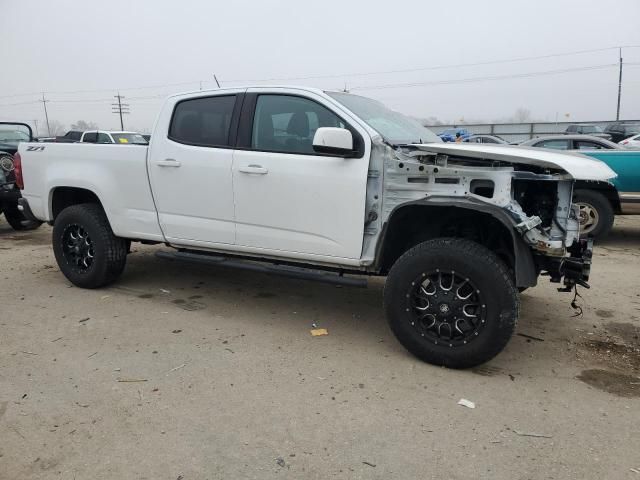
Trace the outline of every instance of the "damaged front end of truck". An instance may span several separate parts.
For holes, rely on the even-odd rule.
[[[472,223],[491,217],[508,230],[512,238],[511,249],[497,246],[491,248],[504,251],[502,256],[514,271],[517,286],[521,289],[535,285],[539,274],[549,275],[551,282],[562,283],[561,291],[570,291],[577,285],[588,287],[593,242],[589,239],[580,239],[578,207],[572,203],[573,185],[576,179],[606,181],[615,177],[615,173],[602,163],[583,156],[514,147],[437,144],[433,143],[396,146],[380,144],[374,147],[369,181],[382,183],[382,199],[371,198],[369,218],[379,222],[382,237],[390,233],[383,230],[393,227],[393,216],[407,206],[429,206],[438,208],[430,221],[441,224],[439,235],[447,229],[447,217],[454,211],[473,211],[483,215],[465,217],[468,230],[473,231]],[[377,229],[373,220],[367,226],[371,234]]]

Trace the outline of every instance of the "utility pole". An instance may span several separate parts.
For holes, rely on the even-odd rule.
[[[36,138],[40,137],[39,136],[38,127],[38,120],[36,119],[33,120],[35,126],[36,134]]]
[[[215,74],[213,76],[218,88],[220,88],[220,84]]]
[[[620,108],[621,100],[622,78],[623,62],[622,53],[622,49],[620,46],[619,51],[619,78],[618,89],[617,106],[616,120],[617,122],[620,118]]]
[[[49,137],[51,137],[50,127],[49,123],[48,114],[46,106],[46,103],[50,101],[48,100],[47,99],[46,101],[45,96],[43,91],[42,97],[42,101],[44,109],[45,116],[47,125],[47,132]]]
[[[113,97],[117,99],[117,103],[112,103],[112,113],[119,114],[121,126],[121,130],[124,130],[123,119],[123,114],[130,114],[129,108],[129,104],[122,103],[122,101],[125,97],[120,95],[118,91],[118,94]]]

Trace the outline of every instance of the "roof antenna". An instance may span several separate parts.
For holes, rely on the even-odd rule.
[[[343,92],[348,93],[349,93],[349,89],[348,91],[346,80],[344,83],[344,87]]]
[[[222,88],[220,86],[220,84],[215,74],[213,76],[218,88]]]

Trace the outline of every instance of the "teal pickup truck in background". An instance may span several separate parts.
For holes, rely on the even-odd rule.
[[[640,150],[602,150],[580,150],[580,153],[602,161],[617,173],[618,177],[613,180],[612,185],[599,182],[577,182],[574,189],[574,202],[580,206],[580,219],[581,229],[585,235],[591,235],[596,238],[601,238],[607,235],[611,229],[616,214],[640,214]]]

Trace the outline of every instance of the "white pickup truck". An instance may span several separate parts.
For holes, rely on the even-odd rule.
[[[515,328],[519,307],[519,290],[534,286],[541,272],[568,291],[587,282],[592,251],[589,241],[579,239],[577,207],[571,203],[573,179],[605,181],[616,176],[605,164],[589,158],[538,149],[441,143],[437,136],[413,120],[386,108],[379,102],[351,94],[290,87],[232,88],[175,95],[167,99],[156,121],[149,147],[116,145],[52,144],[21,143],[14,167],[23,196],[20,207],[27,216],[53,224],[53,248],[60,269],[71,282],[82,288],[97,288],[112,282],[123,272],[131,241],[166,244],[176,249],[163,257],[231,266],[356,285],[365,281],[356,274],[386,276],[384,306],[392,331],[406,348],[426,362],[457,368],[470,367],[489,360],[504,348]]]

